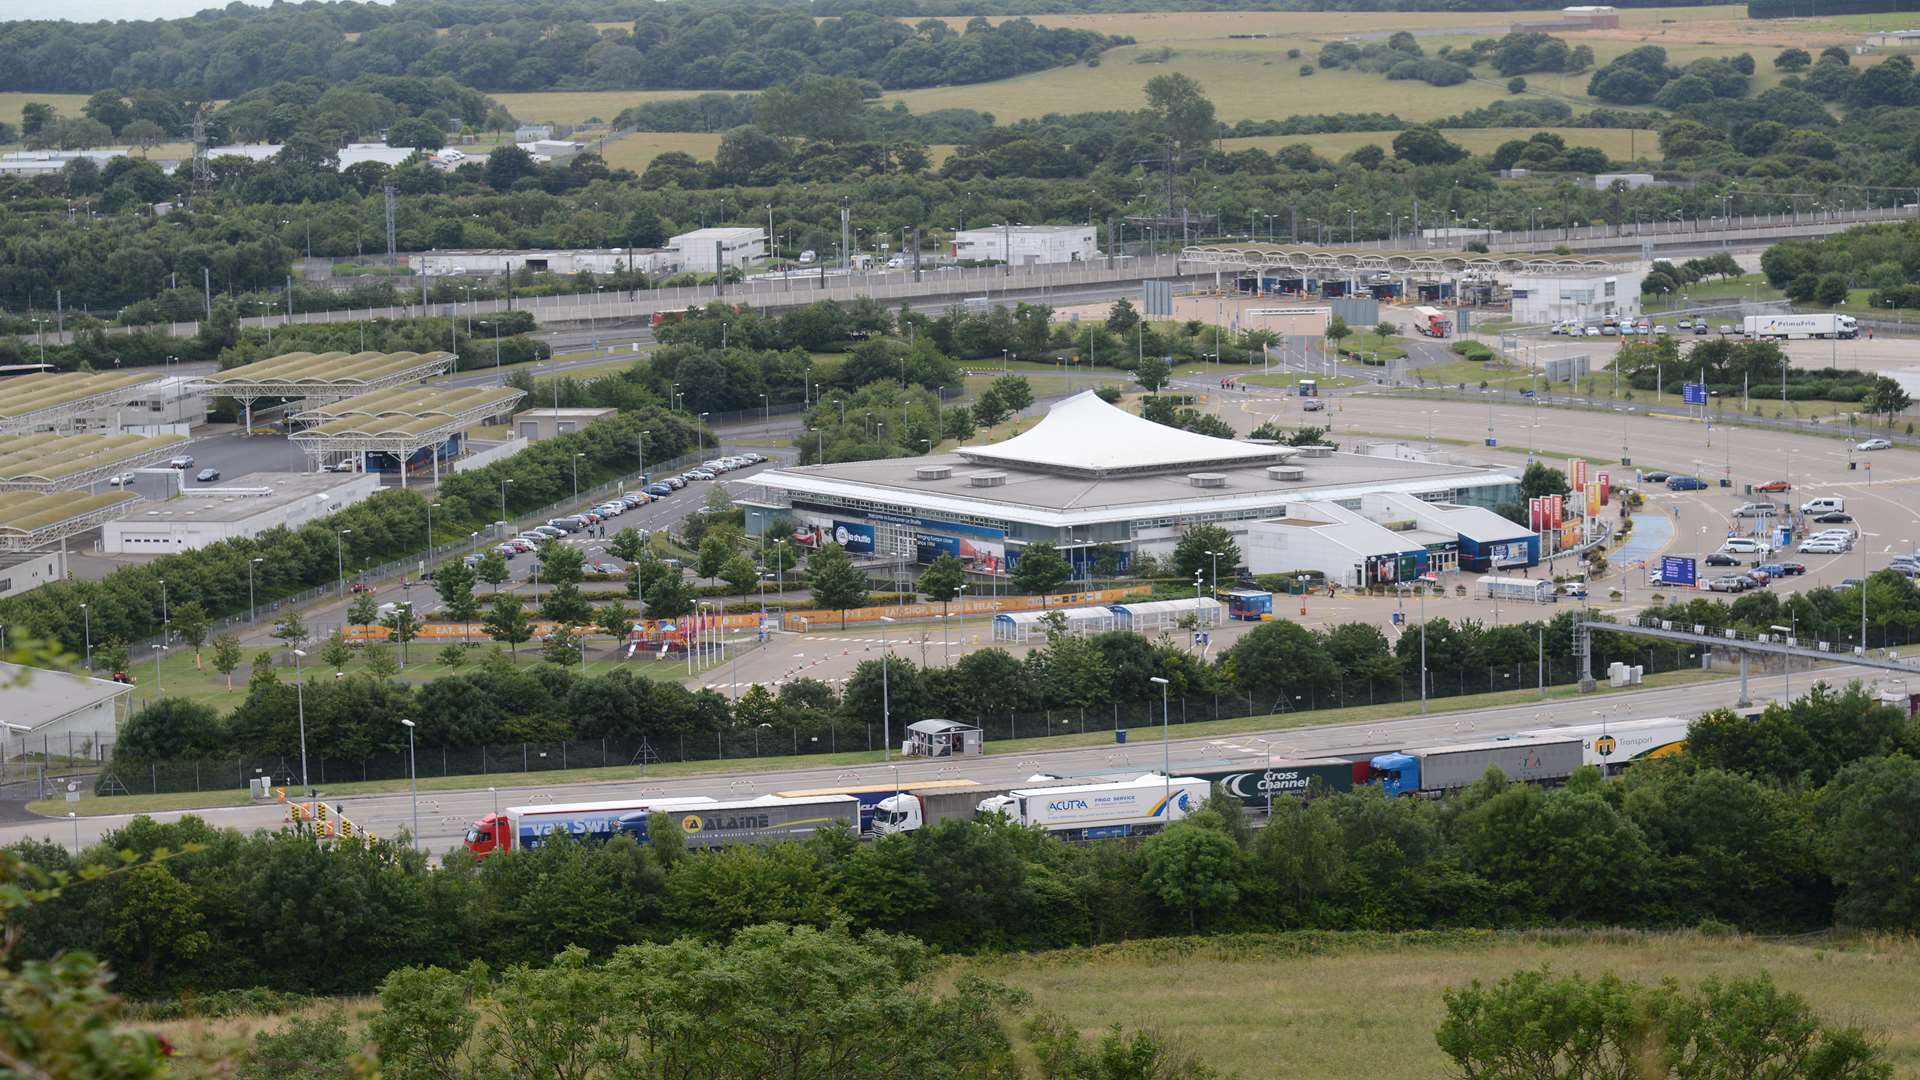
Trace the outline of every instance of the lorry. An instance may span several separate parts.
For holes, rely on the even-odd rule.
[[[1561,735],[1555,737],[1504,739],[1411,750],[1374,756],[1368,763],[1367,783],[1379,785],[1389,796],[1416,795],[1433,797],[1477,783],[1490,767],[1498,767],[1510,782],[1538,782],[1564,780],[1583,764],[1582,739]]]
[[[1219,787],[1224,795],[1238,800],[1248,808],[1266,810],[1274,799],[1299,799],[1311,794],[1326,794],[1350,791],[1354,787],[1356,768],[1362,773],[1360,783],[1365,784],[1366,763],[1337,758],[1293,759],[1274,757],[1262,768],[1194,772],[1194,776]]]
[[[709,802],[669,811],[682,833],[687,850],[706,850],[739,845],[805,839],[834,826],[857,829],[861,802],[851,795],[827,795],[792,798],[770,795],[744,800]],[[648,813],[638,813],[622,821],[624,829],[643,843],[649,842]]]
[[[1553,741],[1571,738],[1581,739],[1582,764],[1595,766],[1605,772],[1613,771],[1633,762],[1683,753],[1691,720],[1679,717],[1658,717],[1644,719],[1613,721],[1528,730],[1519,733],[1521,737]]]
[[[860,802],[859,831],[863,834],[877,832],[874,822],[876,806],[898,794],[908,793],[929,795],[951,793],[954,799],[965,803],[967,816],[971,816],[973,806],[986,795],[1000,793],[984,789],[975,781],[964,779],[916,781],[904,786],[891,783],[783,791],[774,793],[779,797],[791,799],[848,794]]]
[[[875,804],[871,812],[872,832],[877,835],[911,831],[955,820],[971,820],[977,816],[981,802],[1008,794],[1008,789],[980,789],[966,790],[936,788],[929,785],[911,785],[896,792],[891,790]]]
[[[636,815],[642,819],[654,810],[672,812],[715,801],[706,797],[681,797],[512,807],[486,815],[470,826],[463,844],[480,859],[495,851],[538,847],[551,835],[564,834],[576,840],[605,840],[631,829],[625,823]]]
[[[1017,824],[1036,827],[1065,839],[1086,840],[1126,837],[1154,832],[1199,810],[1209,795],[1210,784],[1192,776],[1172,777],[1149,773],[1130,780],[1013,790],[978,802],[978,815],[998,814]]]
[[[1858,323],[1854,316],[1831,313],[1815,314],[1746,316],[1743,321],[1743,331],[1746,336],[1763,340],[1774,339],[1778,340],[1835,337],[1850,340],[1858,335]]]
[[[1440,309],[1428,306],[1418,306],[1413,309],[1413,328],[1422,335],[1438,338],[1448,337],[1453,324]]]

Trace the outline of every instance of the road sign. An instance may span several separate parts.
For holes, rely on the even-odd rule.
[[[1697,584],[1696,562],[1693,558],[1668,556],[1661,559],[1659,581],[1663,584],[1693,587]]]
[[[1688,382],[1683,384],[1683,403],[1691,405],[1705,405],[1707,401],[1707,390],[1703,383]]]

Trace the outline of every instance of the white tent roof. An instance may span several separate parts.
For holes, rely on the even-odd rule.
[[[1209,611],[1217,613],[1221,605],[1217,600],[1210,598],[1183,598],[1179,599],[1117,604],[1111,606],[1112,610],[1125,613],[1131,616],[1137,616],[1167,612],[1179,613],[1193,611]]]
[[[988,446],[959,448],[958,454],[974,464],[1095,475],[1130,472],[1160,472],[1203,467],[1232,467],[1282,461],[1296,452],[1295,448],[1253,444],[1198,434],[1152,422],[1113,406],[1088,390],[1055,404],[1041,421],[1024,433]]]

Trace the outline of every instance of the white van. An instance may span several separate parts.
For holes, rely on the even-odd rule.
[[[1744,537],[1730,537],[1721,544],[1720,550],[1731,553],[1760,554],[1770,554],[1773,550],[1771,546],[1755,539]]]
[[[1834,512],[1841,512],[1845,510],[1845,501],[1843,497],[1820,497],[1808,501],[1802,504],[1800,508],[1803,514],[1818,514]]]

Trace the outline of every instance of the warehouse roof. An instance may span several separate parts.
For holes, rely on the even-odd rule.
[[[230,393],[252,389],[264,396],[290,396],[310,390],[367,390],[402,382],[413,382],[451,369],[455,360],[453,353],[375,352],[328,352],[324,353],[294,352],[206,375],[196,381],[209,393]]]
[[[77,713],[97,706],[100,702],[133,693],[134,687],[129,684],[48,669],[32,668],[0,662],[0,685],[6,688],[7,708],[5,717],[0,719],[10,734],[31,733]]]
[[[303,500],[325,503],[329,513],[359,499],[359,492],[378,482],[371,474],[293,473],[250,473],[228,486],[187,488],[184,496],[148,504],[137,513],[124,515],[126,524],[147,523],[227,523],[245,521]]]
[[[42,547],[65,536],[87,529],[116,516],[137,499],[133,494],[121,491],[99,493],[12,491],[0,493],[0,550],[25,550]]]
[[[131,371],[103,373],[54,372],[21,376],[0,381],[0,427],[19,426],[36,421],[49,421],[62,414],[109,403],[112,399],[130,397],[139,386],[159,380],[160,376],[150,372]]]
[[[0,438],[0,489],[38,489],[75,488],[102,481],[121,471],[164,459],[189,441],[182,435],[147,437],[128,434],[63,435],[51,432]]]
[[[1160,424],[1125,411],[1086,391],[1053,405],[1043,419],[1027,432],[988,446],[960,448],[957,453],[972,464],[1006,466],[1072,475],[1100,477],[1124,473],[1171,472],[1183,469],[1282,462],[1297,452],[1295,448],[1249,443],[1199,434]]]

